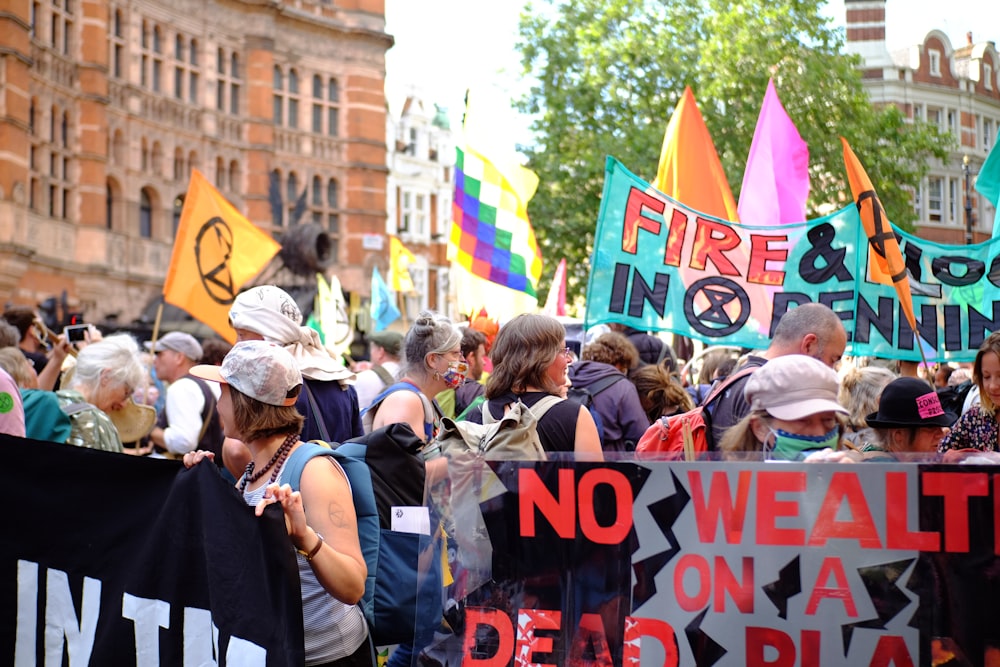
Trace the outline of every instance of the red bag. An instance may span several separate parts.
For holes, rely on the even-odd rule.
[[[648,428],[637,444],[636,453],[638,458],[664,458],[693,460],[700,454],[717,448],[708,445],[711,414],[705,408],[735,382],[756,370],[757,366],[742,369],[717,383],[701,405],[689,411],[675,415],[661,417]],[[662,453],[668,456],[653,456]]]

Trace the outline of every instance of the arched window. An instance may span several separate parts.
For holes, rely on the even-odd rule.
[[[109,178],[106,182],[106,208],[105,212],[106,218],[106,229],[110,231],[115,230],[115,218],[116,200],[118,196],[118,188],[116,182]]]
[[[68,147],[69,125],[69,117],[68,112],[64,112],[62,116],[60,133],[61,143],[62,147]]]
[[[227,171],[225,162],[222,157],[217,157],[216,164],[216,187],[222,189],[226,189],[226,183]]]
[[[153,218],[153,201],[148,188],[143,188],[140,194],[139,221],[139,233],[141,238],[152,238]]]
[[[229,189],[234,193],[239,193],[241,190],[239,165],[236,160],[231,160],[229,167]]]
[[[176,181],[181,181],[185,179],[184,157],[183,148],[177,147],[174,152],[173,175],[173,179]]]
[[[331,208],[339,208],[338,203],[338,185],[336,179],[330,179],[327,188],[327,205]]]
[[[271,207],[272,217],[272,224],[277,227],[282,227],[284,218],[284,208],[281,196],[281,187],[282,175],[280,170],[275,169],[270,173],[269,192],[269,203]]]
[[[297,176],[295,172],[291,172],[288,177],[286,192],[286,202],[293,207],[299,195],[298,191]]]
[[[299,125],[299,84],[297,70],[291,69],[289,73],[289,84],[287,108],[287,126],[292,129],[297,129]]]
[[[311,204],[316,207],[321,207],[323,202],[322,183],[321,179],[318,175],[313,177],[312,186],[312,191]]]
[[[155,176],[162,177],[163,175],[163,153],[161,145],[159,142],[154,142],[152,150],[152,169]]]
[[[184,203],[186,197],[186,193],[182,193],[174,198],[173,205],[173,217],[172,234],[175,239],[179,228]]]

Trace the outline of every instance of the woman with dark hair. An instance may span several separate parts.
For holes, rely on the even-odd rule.
[[[252,340],[237,343],[219,366],[198,365],[191,369],[192,375],[222,384],[218,410],[226,437],[240,439],[250,451],[251,460],[237,484],[243,498],[260,516],[268,504],[279,504],[284,513],[286,529],[296,549],[303,609],[305,666],[373,667],[375,654],[368,640],[368,628],[358,603],[364,592],[367,569],[360,547],[356,514],[346,473],[331,457],[321,456],[309,459],[301,473],[300,492],[283,483],[284,463],[298,446],[304,419],[294,406],[302,388],[302,378],[295,357],[274,343]],[[201,449],[184,455],[184,466],[190,467],[214,455]]]
[[[572,357],[565,343],[565,330],[558,320],[542,314],[520,314],[501,327],[491,349],[493,371],[487,381],[483,409],[489,409],[494,419],[501,419],[507,406],[519,400],[529,409],[536,408],[537,430],[543,448],[549,452],[576,452],[594,460],[603,458],[600,438],[595,423],[588,410],[580,404],[561,399],[562,391],[569,379],[567,370]],[[470,414],[470,421],[482,423],[482,413]]]

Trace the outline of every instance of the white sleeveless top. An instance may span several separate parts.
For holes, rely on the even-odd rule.
[[[349,605],[337,600],[323,588],[305,557],[296,553],[300,580],[303,614],[305,666],[318,665],[334,661],[352,655],[368,637],[368,630],[363,613],[358,605]],[[251,508],[261,501],[268,483],[257,489],[243,492],[243,499]],[[339,464],[330,457],[323,457],[332,462],[346,476]],[[282,483],[283,466],[279,471],[277,482]]]

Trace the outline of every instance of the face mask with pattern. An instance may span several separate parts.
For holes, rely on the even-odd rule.
[[[818,436],[808,436],[790,433],[784,430],[768,428],[774,439],[770,446],[766,445],[764,449],[769,458],[780,460],[801,460],[811,452],[828,448],[835,449],[839,438],[839,430],[836,426],[825,434]]]
[[[461,385],[468,371],[468,364],[464,361],[453,361],[448,364],[447,370],[440,376],[449,389],[454,389]]]

